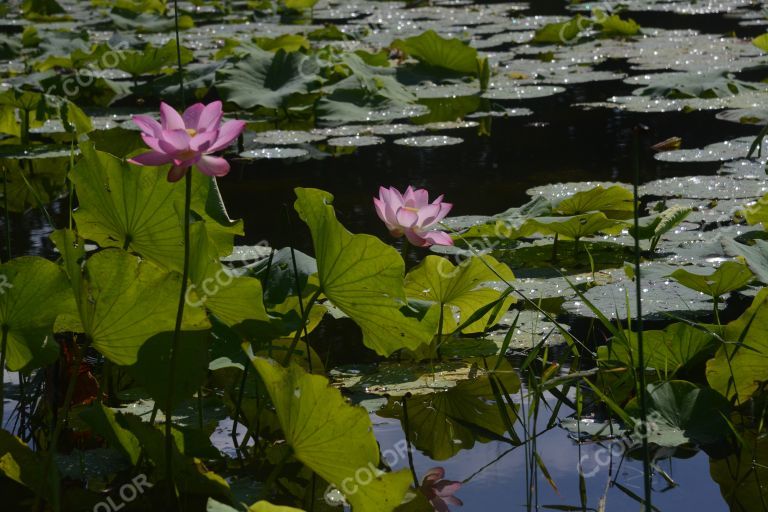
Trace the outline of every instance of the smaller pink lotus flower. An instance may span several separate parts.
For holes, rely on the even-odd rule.
[[[452,495],[459,490],[462,484],[461,482],[444,480],[445,472],[444,468],[440,467],[436,467],[427,471],[422,480],[420,490],[427,498],[437,512],[450,512],[448,505],[462,506],[464,502]]]
[[[410,243],[418,247],[427,247],[433,245],[453,245],[453,240],[447,233],[440,231],[429,231],[430,228],[440,222],[451,210],[452,204],[443,202],[443,194],[429,204],[428,191],[424,189],[413,189],[410,185],[403,194],[393,187],[387,189],[381,186],[379,190],[379,197],[373,199],[378,216],[386,225],[392,235],[398,237],[405,235]]]
[[[161,123],[146,115],[133,115],[133,121],[142,131],[142,138],[151,151],[138,155],[128,161],[143,166],[156,166],[173,163],[168,175],[168,181],[173,182],[180,180],[193,165],[208,176],[225,176],[230,170],[230,164],[223,158],[210,155],[226,148],[243,132],[246,122],[237,120],[229,121],[220,126],[222,115],[222,101],[216,101],[206,105],[200,103],[190,106],[181,114],[166,103],[161,102],[160,111]]]

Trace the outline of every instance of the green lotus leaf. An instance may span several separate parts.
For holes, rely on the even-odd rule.
[[[259,106],[273,109],[283,107],[291,96],[305,94],[315,89],[319,82],[319,78],[312,69],[306,55],[299,52],[288,53],[281,48],[275,53],[252,50],[248,55],[233,66],[221,69],[217,74],[216,88],[224,100],[245,109],[249,109]]]
[[[138,13],[127,9],[117,7],[113,7],[109,14],[109,16],[116,27],[122,30],[133,30],[139,33],[155,33],[173,31],[175,26],[175,22],[173,16],[159,16],[153,13],[145,12]],[[187,15],[180,15],[178,22],[179,30],[186,30],[194,27],[194,22],[193,18]]]
[[[578,239],[601,232],[611,234],[616,234],[626,227],[626,223],[613,219],[609,219],[603,212],[597,212],[571,216],[557,217],[536,217],[525,222],[521,228],[521,232],[527,234],[539,233],[545,235],[558,235],[564,239]]]
[[[7,185],[8,210],[12,212],[23,212],[41,205],[46,206],[55,200],[65,195],[67,191],[66,182],[67,171],[69,166],[69,157],[52,157],[48,158],[31,158],[23,160],[12,158],[0,158],[0,166],[6,173]],[[3,195],[2,175],[0,176],[0,199]]]
[[[508,425],[501,411],[502,407],[512,424],[516,421],[516,406],[506,403],[498,403],[490,379],[496,379],[495,384],[501,383],[507,394],[511,395],[519,391],[520,381],[516,373],[507,365],[502,365],[503,370],[460,382],[449,390],[414,396],[406,401],[410,436],[411,440],[418,449],[424,451],[432,460],[447,460],[462,450],[471,449],[477,441],[482,443],[497,440],[508,431]],[[402,399],[391,399],[382,410],[377,412],[380,416],[403,419]]]
[[[607,188],[600,186],[585,191],[579,192],[562,200],[554,209],[555,213],[567,216],[578,215],[593,212],[601,212],[611,219],[626,219],[633,216],[633,195],[631,191],[621,185],[615,185]]]
[[[764,223],[765,226],[768,226],[768,195],[764,195],[753,205],[749,206],[744,209],[744,214],[746,219],[749,224],[753,224]]]
[[[126,368],[127,373],[135,379],[158,404],[165,406],[168,402],[170,356],[174,332],[166,331],[152,336],[139,348],[136,363]],[[208,352],[211,332],[207,330],[184,331],[180,334],[181,348],[176,355],[176,365],[174,393],[171,404],[178,404],[191,397],[205,381],[208,375]]]
[[[617,36],[633,36],[640,33],[641,27],[632,19],[623,20],[617,14],[609,15],[597,9],[593,10],[593,17],[595,24],[599,26],[601,31],[601,35],[610,37]]]
[[[114,410],[107,407],[100,402],[96,402],[79,413],[80,418],[88,424],[94,432],[106,440],[112,448],[120,450],[131,462],[131,464],[136,465],[139,459],[141,452],[141,447],[137,438],[129,431],[118,424]],[[163,373],[167,373],[164,371],[157,374]]]
[[[84,267],[80,264],[84,257],[83,241],[70,231],[61,229],[50,236],[62,254],[75,298],[81,328],[96,349],[113,362],[120,365],[131,365],[136,362],[140,349],[149,339],[157,334],[174,330],[181,280],[179,273],[166,271],[150,262],[118,249],[106,249],[89,258]],[[182,329],[186,331],[206,330],[210,327],[203,310],[186,304]]]
[[[177,46],[174,38],[164,45],[159,47],[149,44],[140,51],[134,51],[124,50],[120,52],[120,58],[117,62],[115,67],[130,74],[134,77],[155,73],[160,73],[165,69],[178,65]],[[181,64],[187,64],[194,59],[192,51],[183,47],[181,49]]]
[[[580,33],[592,25],[591,19],[578,15],[573,18],[564,22],[546,24],[535,32],[534,36],[531,42],[538,44],[570,44],[576,42]]]
[[[445,39],[432,30],[428,30],[422,34],[402,40],[398,39],[392,43],[391,47],[398,49],[428,66],[439,68],[462,74],[477,76],[479,72],[478,54],[476,49],[457,39]]]
[[[299,11],[305,10],[313,8],[315,4],[317,4],[318,0],[279,0],[282,6],[288,9]]]
[[[301,512],[303,510],[291,507],[274,505],[266,501],[259,501],[248,508],[246,512]],[[222,503],[220,503],[213,499],[209,499],[207,505],[206,512],[243,512],[244,509],[238,509]]]
[[[433,311],[421,321],[405,315],[400,309],[407,305],[403,284],[404,262],[395,249],[370,235],[349,233],[337,220],[332,204],[333,196],[326,192],[315,189],[297,188],[295,208],[304,222],[309,226],[312,236],[318,268],[318,275],[322,292],[333,304],[355,321],[362,330],[364,344],[378,353],[387,356],[401,348],[414,350],[422,344],[430,342],[435,331],[437,311]]]
[[[727,253],[733,256],[739,257],[743,259],[750,269],[762,283],[768,283],[768,242],[758,239],[754,240],[754,244],[750,246],[738,242],[732,239],[724,239],[722,243]]]
[[[643,331],[643,338],[645,362],[646,368],[651,368],[664,375],[670,376],[680,371],[691,368],[711,357],[715,352],[718,346],[718,342],[713,335],[684,323],[675,323],[662,330],[649,330]],[[634,331],[624,330],[627,342],[614,338],[609,345],[598,347],[598,357],[601,362],[616,361],[620,362],[628,367],[636,367],[638,362],[638,354],[637,335]]]
[[[6,430],[0,429],[0,474],[35,492],[39,492],[42,487],[48,489],[52,510],[60,510],[59,499],[59,493],[61,478],[55,465],[51,464],[46,485],[42,481],[43,468],[45,467],[43,459],[44,455],[36,452],[29,448],[26,444]],[[13,497],[4,495],[4,499]]]
[[[479,309],[499,299],[504,292],[484,285],[486,283],[514,280],[514,276],[510,268],[488,255],[474,257],[455,267],[447,258],[431,255],[425,258],[420,264],[408,273],[405,279],[405,291],[409,298],[437,303],[444,309],[443,333],[450,333]],[[495,313],[491,311],[462,330],[466,333],[483,332],[488,324],[493,325],[509,308],[514,301],[513,296],[508,296],[503,305]],[[454,308],[460,312],[457,319],[454,314]]]
[[[253,40],[263,50],[275,52],[281,49],[287,52],[295,52],[301,50],[310,50],[311,44],[307,38],[299,34],[286,34],[274,38],[262,37],[258,37]]]
[[[710,473],[713,479],[720,487],[721,493],[730,510],[737,511],[757,511],[764,508],[765,498],[765,486],[768,481],[768,438],[763,433],[758,434],[754,429],[740,431],[740,437],[743,442],[738,444],[738,450],[726,458],[710,458]]]
[[[758,48],[764,51],[768,52],[768,34],[763,34],[752,39],[752,44]]]
[[[198,298],[196,303],[210,311],[225,324],[238,330],[241,328],[247,331],[246,323],[270,322],[264,306],[262,285],[258,279],[247,276],[236,276],[221,264],[218,252],[207,233],[205,222],[195,222],[191,227],[191,256],[190,277],[192,283],[189,288],[189,294],[195,294]]]
[[[652,76],[653,80],[651,84],[633,91],[634,95],[650,96],[656,98],[681,99],[700,98],[726,98],[748,91],[757,90],[757,85],[735,79],[732,74],[725,71],[715,71],[708,73],[691,72],[687,73],[668,73],[657,76]]]
[[[217,498],[223,501],[230,501],[230,489],[226,480],[206,467],[201,460],[185,453],[185,436],[182,431],[174,430],[172,448],[172,465],[174,472],[174,482],[179,492],[186,494]],[[160,426],[154,426],[132,414],[121,414],[116,416],[120,426],[127,430],[138,439],[145,455],[156,464],[156,472],[160,475],[165,475],[166,468],[165,438]]]
[[[725,326],[724,338],[728,341],[742,341],[742,344],[723,344],[714,357],[708,361],[706,373],[707,380],[712,388],[729,398],[736,397],[741,403],[745,401],[768,380],[768,319],[768,289],[763,288],[754,299],[752,305],[738,318]]]
[[[74,304],[66,277],[58,265],[39,257],[21,257],[0,265],[0,327],[7,331],[7,348],[6,365],[12,372],[31,367],[39,367],[49,363],[58,356],[58,345],[51,336],[58,315],[74,312]]]
[[[180,271],[183,260],[183,242],[182,219],[185,187],[166,182],[166,166],[158,168],[134,166],[106,153],[94,150],[92,145],[81,144],[83,158],[77,165],[71,177],[80,203],[74,215],[80,235],[104,247],[119,247],[136,252],[169,269]],[[233,243],[233,235],[242,233],[240,223],[235,223],[228,219],[214,180],[192,170],[193,176],[192,209],[206,221],[206,229],[220,255],[230,254]]]
[[[728,401],[719,393],[709,388],[701,388],[690,382],[679,380],[661,382],[647,385],[647,429],[636,430],[636,434],[646,430],[649,442],[661,446],[673,447],[693,442],[707,444],[716,442],[724,438],[730,431],[725,418],[730,409]],[[640,417],[638,400],[634,398],[627,406],[626,411],[636,418]]]
[[[29,20],[45,22],[48,21],[57,21],[69,19],[63,7],[55,0],[24,0],[21,5],[23,17]]]
[[[674,271],[670,276],[682,285],[713,297],[719,297],[725,294],[742,288],[754,279],[754,275],[745,264],[732,261],[724,261],[713,273],[706,275],[698,274],[690,272],[682,268]]]
[[[286,369],[280,366],[273,360],[257,357],[252,360],[261,377],[274,404],[283,433],[296,458],[324,479],[342,491],[354,509],[364,512],[390,512],[398,506],[410,485],[411,477],[407,470],[391,473],[384,473],[377,470],[380,459],[379,449],[368,414],[363,408],[348,405],[338,390],[330,386],[326,377],[309,374],[295,364]],[[365,485],[356,483],[356,475],[361,471],[372,471],[370,482]]]

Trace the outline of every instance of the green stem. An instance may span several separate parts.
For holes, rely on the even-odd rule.
[[[237,432],[239,420],[241,412],[242,404],[244,397],[245,388],[249,371],[250,363],[247,363],[244,367],[237,399],[235,413],[233,419],[233,425],[231,434],[238,458],[243,465],[243,462],[239,444],[237,437]]]
[[[10,217],[8,204],[7,183],[7,169],[3,166],[3,186],[4,208],[5,225],[6,243],[6,258],[9,262],[12,258],[11,241],[11,234]]]
[[[204,428],[203,400],[203,386],[201,385],[198,389],[198,398],[197,402],[198,410],[198,419],[199,429],[202,431]]]
[[[440,348],[442,343],[443,330],[444,318],[444,312],[445,306],[442,302],[440,305],[440,311],[438,329],[437,333],[436,348],[436,354],[439,361],[441,358]]]
[[[716,323],[718,327],[721,326],[721,321],[719,315],[719,296],[713,295],[714,311],[714,318]]]
[[[75,389],[80,367],[85,353],[91,342],[90,338],[86,338],[86,342],[83,346],[77,353],[70,366],[70,376],[65,395],[65,398],[61,413],[57,415],[56,423],[54,429],[50,442],[43,467],[41,479],[40,489],[36,496],[34,510],[41,510],[42,501],[49,489],[47,485],[54,455],[57,450],[58,441],[66,421]],[[74,347],[77,352],[77,345],[75,341]]]
[[[305,332],[304,326],[305,326],[308,320],[311,310],[321,293],[321,289],[318,289],[310,299],[307,305],[301,320],[302,324],[297,330],[283,362],[283,366],[288,366],[302,333]]]
[[[178,353],[188,283],[190,256],[190,218],[192,183],[192,170],[189,169],[185,177],[184,236],[184,260],[181,287],[169,361],[169,379],[167,401],[165,412],[165,450],[167,475],[167,482],[169,486],[169,496],[170,502],[176,504],[176,492],[173,477],[172,459],[173,455],[172,419],[173,403],[173,397],[175,393],[176,363],[176,357]]]
[[[634,237],[634,244],[635,288],[636,308],[636,332],[638,347],[638,393],[642,426],[647,430],[647,413],[646,374],[643,337],[642,294],[641,271],[640,259],[641,255],[639,237]],[[634,227],[635,232],[639,234],[639,196],[638,192],[640,177],[640,127],[636,128],[633,147],[634,159],[633,199]],[[652,505],[651,466],[648,436],[645,432],[642,439],[644,490],[644,505],[646,512],[650,512],[654,509]]]
[[[403,239],[403,243],[401,249],[401,255],[405,264],[405,268],[407,271],[408,265],[408,258],[410,246],[410,244],[407,239]]]
[[[179,26],[179,17],[178,0],[174,0],[174,12],[175,32],[177,47],[177,59],[179,78],[180,91],[182,108],[185,108],[186,103],[185,98],[185,93],[183,71],[184,71],[183,67],[181,51],[181,46]]]
[[[166,477],[168,488],[168,504],[171,510],[178,510],[178,503],[172,468],[173,452],[172,420],[173,402],[173,397],[175,390],[176,358],[178,351],[189,276],[190,250],[190,218],[192,183],[192,168],[187,170],[185,178],[185,201],[183,223],[184,221],[184,257],[182,279],[175,326],[169,361],[169,378],[165,425],[165,443]],[[180,37],[178,0],[174,0],[174,12],[175,34],[177,46],[177,60],[182,110],[186,105],[185,98],[183,65],[181,54],[181,44]]]
[[[409,465],[412,475],[415,488],[418,489],[420,486],[415,468],[410,440],[409,421],[407,407],[407,400],[409,397],[410,393],[406,393],[402,398],[403,416],[403,426],[407,448],[407,454]]]
[[[285,464],[292,454],[292,451],[286,450],[286,452],[283,456],[270,474],[264,486],[264,489],[262,493],[262,498],[265,499],[269,498],[271,489],[282,471]]]
[[[5,387],[4,378],[5,367],[7,348],[8,326],[2,326],[2,340],[0,348],[0,429],[4,428],[4,385]]]
[[[23,113],[21,117],[21,145],[26,147],[29,143],[29,139],[30,117],[30,113],[27,109],[22,109]]]

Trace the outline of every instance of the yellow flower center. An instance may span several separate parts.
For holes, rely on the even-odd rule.
[[[419,209],[414,207],[408,207],[407,206],[403,207],[405,210],[410,211],[416,213],[420,212],[419,211]]]
[[[189,135],[190,137],[194,137],[197,133],[197,131],[196,130],[191,128],[187,128],[186,131]]]

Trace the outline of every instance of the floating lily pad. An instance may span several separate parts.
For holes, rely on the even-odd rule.
[[[433,135],[429,136],[418,136],[399,139],[395,140],[394,143],[402,146],[428,148],[445,147],[460,144],[464,141],[461,138],[438,135]]]
[[[282,147],[276,147],[272,148],[264,148],[247,151],[240,153],[240,157],[248,159],[297,159],[306,157],[310,154],[307,150],[298,148]]]

